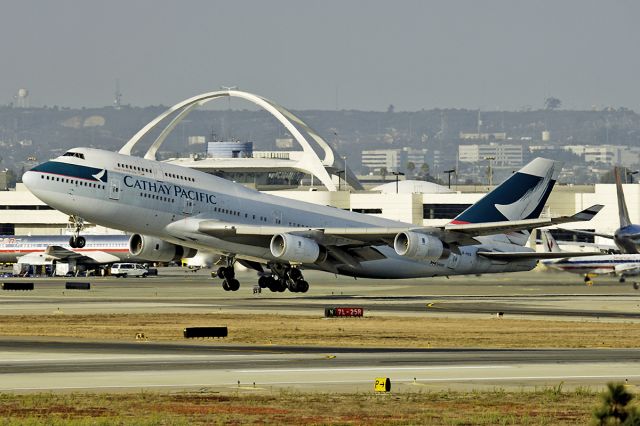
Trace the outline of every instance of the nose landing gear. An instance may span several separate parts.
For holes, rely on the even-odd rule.
[[[80,233],[84,226],[84,220],[77,216],[73,215],[69,217],[69,221],[68,228],[73,228],[72,235],[69,240],[69,244],[71,248],[83,248],[86,244],[86,240]]]

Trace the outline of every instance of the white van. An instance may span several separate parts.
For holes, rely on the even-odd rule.
[[[111,275],[118,277],[140,277],[146,278],[149,273],[148,268],[142,265],[134,263],[114,263],[111,267]]]

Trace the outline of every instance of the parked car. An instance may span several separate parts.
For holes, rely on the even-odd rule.
[[[134,263],[114,263],[111,267],[111,275],[118,277],[141,277],[146,278],[149,274],[148,268],[143,265]]]

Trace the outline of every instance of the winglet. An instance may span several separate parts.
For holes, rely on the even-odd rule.
[[[572,221],[588,221],[592,219],[605,205],[596,204],[585,209],[569,217]]]

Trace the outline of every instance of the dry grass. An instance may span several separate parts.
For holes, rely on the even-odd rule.
[[[562,425],[587,424],[598,398],[595,393],[587,390],[562,392],[557,389],[545,389],[533,392],[506,392],[499,390],[487,392],[455,392],[445,391],[391,395],[294,393],[286,391],[259,395],[196,393],[162,394],[156,393],[124,394],[36,394],[26,395],[0,394],[0,425],[113,424],[157,425],[164,424],[336,424],[358,425],[377,424],[482,425],[508,424],[513,425]]]
[[[553,348],[636,347],[640,339],[640,327],[620,322],[521,320],[487,318],[483,319],[467,319],[424,317],[374,317],[359,319],[326,319],[308,316],[289,316],[265,314],[126,314],[1,316],[0,336],[38,336],[122,340],[133,340],[137,332],[141,332],[152,341],[182,340],[182,329],[189,326],[229,326],[229,336],[224,342],[247,344],[311,345],[421,347]]]

